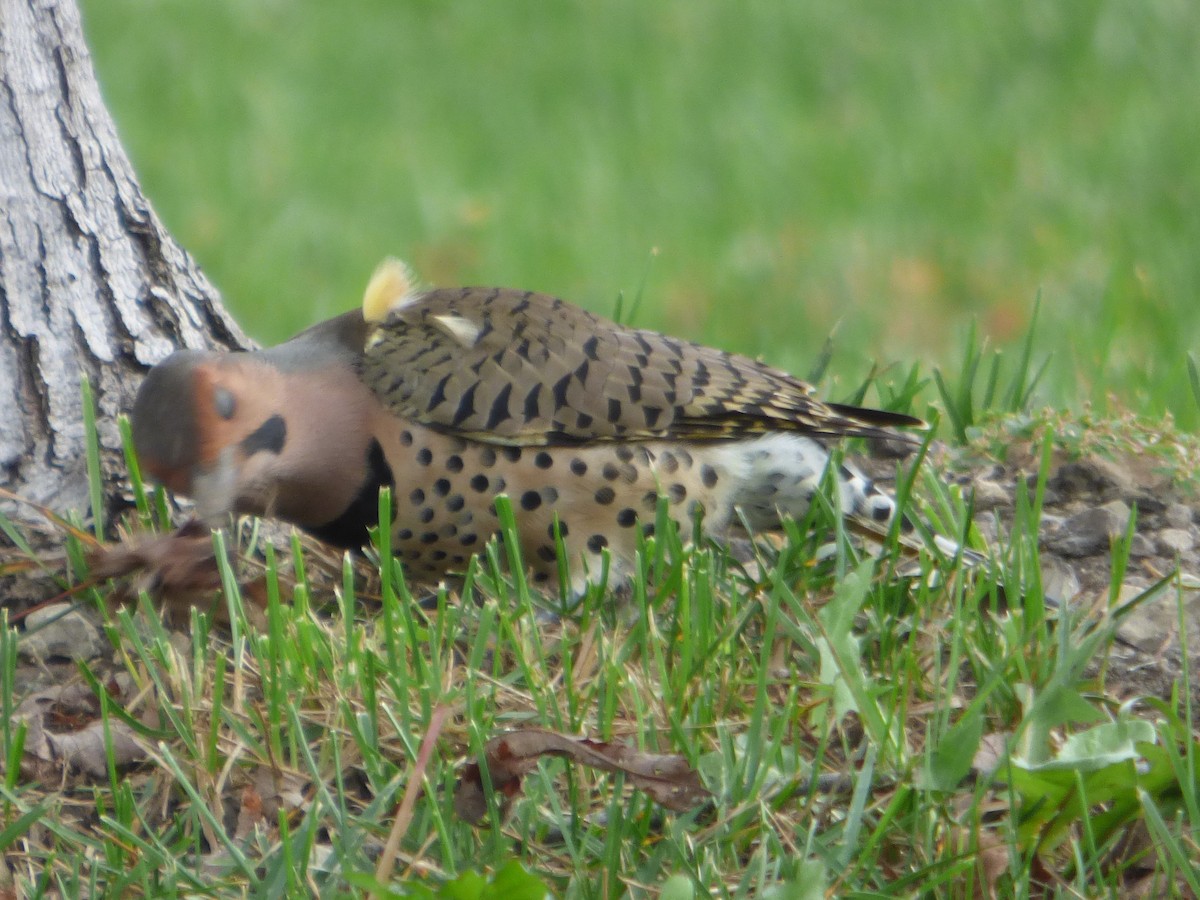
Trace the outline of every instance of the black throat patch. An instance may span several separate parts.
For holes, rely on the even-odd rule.
[[[394,476],[378,442],[373,439],[367,450],[367,475],[354,499],[343,513],[331,521],[320,526],[305,528],[309,533],[327,543],[346,549],[358,549],[368,544],[368,529],[378,524],[379,504],[379,490],[384,487],[394,488]],[[394,520],[396,512],[393,507],[392,514]]]

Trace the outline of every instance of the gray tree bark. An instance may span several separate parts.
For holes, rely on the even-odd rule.
[[[0,487],[57,510],[86,509],[88,500],[80,379],[89,378],[95,392],[108,502],[120,494],[123,471],[117,416],[130,409],[134,392],[147,368],[179,347],[239,349],[250,344],[192,258],[172,239],[144,197],[100,93],[74,0],[0,0]],[[21,507],[5,503],[6,514],[27,518]]]

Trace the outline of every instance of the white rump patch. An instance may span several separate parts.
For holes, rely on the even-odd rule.
[[[813,496],[819,488],[829,461],[829,453],[819,441],[798,434],[775,433],[726,445],[716,450],[712,456],[734,479],[730,500],[754,530],[771,530],[779,527],[781,515],[800,519],[806,514]],[[879,522],[889,522],[895,511],[894,500],[874,486],[869,478],[849,464],[843,464],[836,480],[839,491],[837,501],[843,515],[857,515]]]

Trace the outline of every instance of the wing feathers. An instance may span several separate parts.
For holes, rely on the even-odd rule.
[[[784,372],[748,358],[650,332],[625,328],[546,295],[496,289],[463,288],[405,296],[404,302],[393,305],[367,339],[363,365],[363,380],[400,416],[475,439],[501,444],[546,444],[648,439],[713,440],[781,430],[832,437],[889,435],[891,427],[919,425],[919,421],[900,414],[822,403],[812,397],[812,387]]]

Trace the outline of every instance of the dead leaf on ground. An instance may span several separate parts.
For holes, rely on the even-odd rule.
[[[221,586],[221,578],[210,529],[197,520],[191,520],[171,534],[129,539],[119,544],[96,551],[88,558],[92,576],[97,581],[113,578],[131,578],[128,588],[131,597],[143,590],[161,604],[168,616],[182,615],[185,622],[191,607],[213,607],[219,620],[225,612],[224,604],[217,603]],[[264,590],[255,582],[243,587],[247,613],[255,623],[266,626],[260,611],[266,606]]]
[[[278,825],[278,816],[281,811],[289,812],[306,807],[305,790],[309,783],[308,779],[296,772],[276,769],[266,765],[255,768],[242,788],[238,800],[235,836],[238,840],[247,840],[257,826],[264,826],[273,836]]]
[[[33,769],[34,776],[64,767],[100,780],[108,777],[107,743],[111,742],[114,765],[120,768],[141,762],[148,755],[131,726],[112,716],[106,724],[100,716],[100,703],[86,684],[77,683],[54,687],[29,695],[18,708],[14,719],[27,725],[24,765]],[[109,689],[121,703],[126,692],[115,679]]]
[[[490,740],[485,748],[485,760],[493,788],[504,797],[510,798],[521,792],[521,778],[534,768],[542,756],[565,757],[581,764],[604,771],[624,773],[633,786],[646,792],[658,803],[674,811],[687,811],[710,799],[711,795],[703,786],[697,773],[682,756],[641,752],[626,745],[567,736],[547,729],[527,728],[506,733]],[[487,810],[479,763],[469,763],[464,769],[455,794],[455,809],[460,817],[473,824],[481,822]]]

